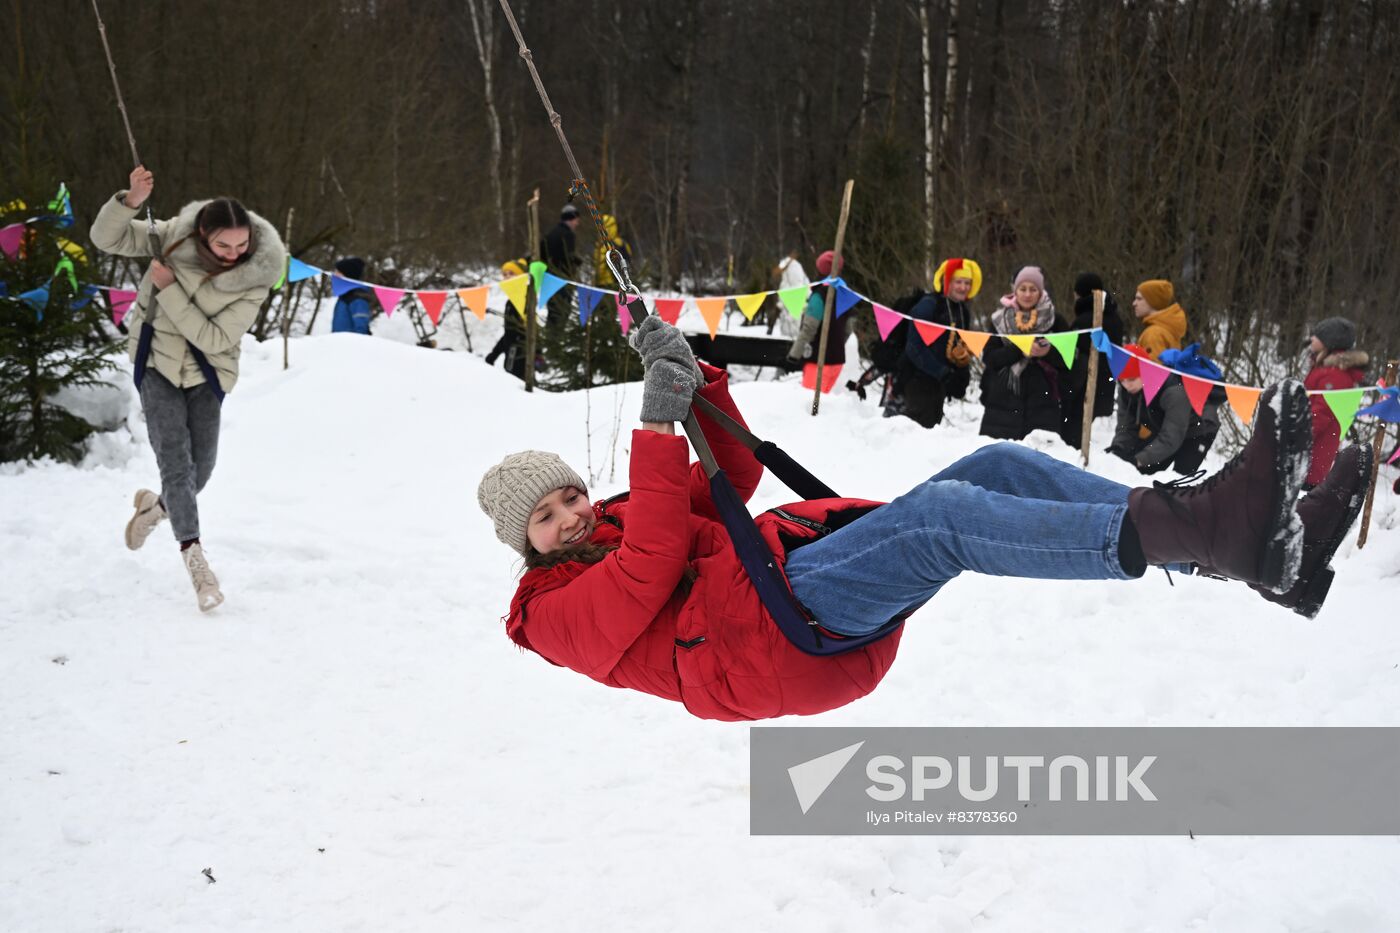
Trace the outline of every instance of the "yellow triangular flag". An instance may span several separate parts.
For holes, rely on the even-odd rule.
[[[747,320],[752,320],[769,292],[762,292],[745,295],[736,296],[735,301]]]
[[[487,313],[487,299],[489,286],[480,286],[475,288],[459,289],[456,293],[463,305],[469,310],[480,320],[484,320]]]
[[[523,319],[525,315],[525,298],[530,279],[528,273],[501,281],[499,285],[509,300]]]
[[[1036,337],[1035,335],[1001,335],[1007,340],[1017,347],[1025,355],[1029,357]]]
[[[988,333],[955,329],[955,331],[974,354],[980,357],[986,344],[992,335]]]
[[[723,315],[726,298],[721,297],[694,298],[694,303],[707,325],[711,338],[715,337],[719,323]]]
[[[1227,398],[1231,406],[1243,424],[1247,426],[1251,423],[1262,389],[1242,386],[1226,385],[1225,387]]]

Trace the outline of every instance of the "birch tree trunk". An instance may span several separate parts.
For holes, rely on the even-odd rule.
[[[502,142],[501,123],[495,101],[494,68],[494,45],[495,33],[490,27],[488,0],[467,0],[473,37],[484,78],[483,94],[486,108],[491,149],[491,180],[495,209],[495,217],[498,236],[503,243],[505,234],[505,218],[501,172],[502,156]]]
[[[933,107],[931,45],[931,29],[926,0],[918,0],[918,14],[921,36],[921,67],[924,99],[923,104],[925,139],[924,193],[925,199],[924,238],[924,272],[930,276],[935,266],[933,253],[935,194],[935,181],[938,158],[937,145],[933,122]]]

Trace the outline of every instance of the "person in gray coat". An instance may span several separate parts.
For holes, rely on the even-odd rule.
[[[1199,469],[1219,430],[1219,408],[1224,399],[1224,391],[1216,385],[1208,395],[1199,416],[1195,412],[1179,375],[1170,375],[1150,402],[1146,399],[1137,360],[1132,358],[1118,376],[1117,423],[1113,442],[1107,451],[1135,465],[1141,474],[1151,474],[1170,468],[1183,475],[1192,473]],[[1128,344],[1124,349],[1146,355],[1140,348]]]

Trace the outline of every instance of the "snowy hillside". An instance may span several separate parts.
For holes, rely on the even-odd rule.
[[[1400,928],[1400,840],[1393,838],[755,838],[748,836],[748,727],[692,720],[678,704],[605,688],[515,649],[501,629],[518,566],[475,505],[477,478],[507,451],[550,448],[595,477],[594,498],[626,488],[626,450],[641,388],[534,396],[480,358],[491,340],[475,335],[474,353],[425,351],[393,340],[321,335],[292,342],[292,369],[282,371],[280,344],[245,342],[243,381],[226,403],[218,469],[200,501],[204,543],[228,602],[201,617],[166,525],[136,554],[121,543],[134,489],[158,484],[139,411],[97,442],[85,467],[5,468],[0,482],[0,931],[136,931],[789,930],[1084,930],[1380,931]],[[796,725],[1400,725],[1400,509],[1388,469],[1368,547],[1342,546],[1333,596],[1313,623],[1265,603],[1243,586],[1153,574],[1133,584],[958,579],[910,622],[897,664],[871,698]],[[888,499],[981,445],[976,406],[951,406],[951,423],[929,432],[840,391],[809,417],[810,396],[792,379],[736,384],[734,395],[751,423],[844,494]],[[1129,484],[1138,479],[1128,465],[1096,452],[1093,468]],[[753,504],[757,511],[792,498],[767,477]],[[1030,443],[1068,461],[1074,454],[1048,434]],[[615,480],[607,474],[619,408]]]

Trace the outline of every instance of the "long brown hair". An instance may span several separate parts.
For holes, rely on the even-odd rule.
[[[230,197],[218,197],[205,204],[196,215],[193,232],[178,240],[165,250],[163,258],[167,259],[177,248],[192,236],[196,237],[196,250],[208,273],[205,278],[209,279],[251,259],[257,246],[249,213],[238,200]],[[225,265],[212,251],[207,242],[207,236],[221,229],[246,228],[249,232],[249,244],[244,253],[230,265]]]
[[[526,570],[554,567],[564,563],[575,562],[591,565],[600,562],[609,554],[618,549],[616,546],[608,546],[587,542],[579,545],[559,549],[544,555],[528,544],[524,558],[524,566]],[[698,575],[693,566],[687,565],[684,570],[673,596],[677,593],[688,596]]]

